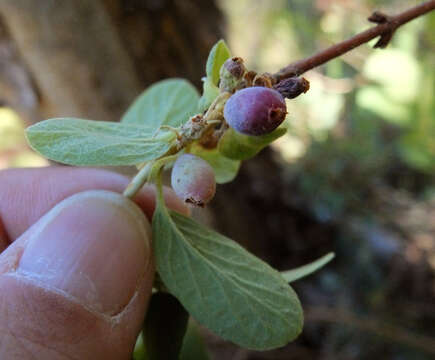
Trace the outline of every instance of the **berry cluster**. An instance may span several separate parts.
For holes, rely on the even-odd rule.
[[[208,139],[214,134],[221,134],[229,126],[241,134],[253,136],[259,136],[267,134],[276,129],[285,119],[287,112],[285,98],[293,98],[309,90],[309,84],[306,79],[296,77],[284,80],[274,85],[271,74],[258,74],[253,71],[247,71],[242,58],[234,57],[227,60],[220,69],[220,79],[219,86],[221,93],[227,95],[218,116],[223,120],[220,130],[208,134]],[[173,188],[178,196],[186,202],[198,206],[203,206],[211,200],[215,194],[216,182],[212,167],[204,160],[194,155],[188,154],[183,154],[176,161],[173,168],[171,182]]]

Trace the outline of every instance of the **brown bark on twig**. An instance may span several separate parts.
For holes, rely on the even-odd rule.
[[[298,76],[307,71],[323,64],[379,36],[381,37],[374,47],[384,47],[388,44],[397,28],[406,23],[435,9],[435,0],[430,0],[416,6],[394,16],[388,16],[378,12],[373,13],[368,20],[379,24],[344,41],[334,45],[309,57],[290,64],[273,75],[276,82],[286,78]]]

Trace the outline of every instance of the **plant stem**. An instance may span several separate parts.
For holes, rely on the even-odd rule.
[[[141,188],[147,181],[154,181],[158,180],[158,173],[163,166],[170,162],[175,161],[179,154],[174,154],[176,155],[166,156],[157,160],[151,161],[145,164],[137,174],[133,178],[123,193],[124,196],[132,199]]]
[[[186,135],[180,136],[176,129],[168,126],[163,127],[170,130],[171,136],[175,133],[181,138],[162,158],[146,163],[145,165],[141,165],[139,172],[137,173],[122,194],[131,199],[134,197],[148,179],[152,179],[156,176],[153,169],[159,166],[164,166],[166,163],[176,159],[177,155],[182,149],[193,141],[198,139],[211,127],[222,121],[218,118],[222,117],[223,106],[230,95],[229,93],[221,93],[215,100],[206,113],[203,118],[203,123],[194,131],[187,132]],[[183,127],[179,130],[182,131]]]
[[[218,96],[209,107],[204,116],[204,119],[209,120],[214,120],[218,119],[223,116],[222,115],[223,107],[228,99],[231,95],[231,94],[227,92],[223,92],[218,95]]]
[[[159,174],[162,168],[166,165],[171,162],[173,162],[178,158],[179,154],[177,152],[177,154],[166,156],[155,161],[152,166],[151,169],[149,176],[150,181],[151,181],[157,184],[160,181]]]
[[[290,64],[273,75],[274,82],[278,82],[283,79],[300,75],[305,72],[321,65],[379,36],[381,37],[375,47],[386,47],[396,29],[406,23],[435,9],[435,0],[431,0],[422,3],[399,14],[394,16],[387,16],[377,12],[373,13],[369,20],[378,23],[378,25],[360,33],[344,41],[323,50],[313,55]]]
[[[154,162],[150,161],[143,166],[140,171],[136,174],[123,193],[124,196],[129,198],[132,199],[141,188],[148,179],[150,172],[151,169]]]

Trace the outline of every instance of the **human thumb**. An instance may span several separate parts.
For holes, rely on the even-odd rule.
[[[0,358],[4,360],[19,359],[129,359],[142,324],[151,291],[154,272],[150,244],[150,226],[142,212],[133,202],[118,194],[106,191],[88,191],[71,196],[54,207],[0,255]]]

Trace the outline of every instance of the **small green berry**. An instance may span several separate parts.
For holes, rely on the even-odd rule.
[[[216,184],[214,170],[206,161],[197,156],[190,154],[183,154],[175,161],[171,175],[171,185],[177,196],[187,203],[202,207],[210,201],[214,197],[216,189]]]

